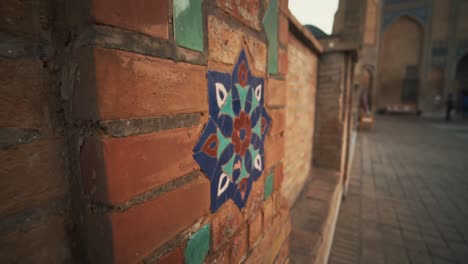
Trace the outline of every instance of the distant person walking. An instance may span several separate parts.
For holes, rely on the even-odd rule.
[[[449,93],[446,102],[446,121],[451,121],[451,114],[454,104],[453,97],[451,93]]]

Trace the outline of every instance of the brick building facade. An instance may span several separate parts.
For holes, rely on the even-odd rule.
[[[327,41],[321,43],[290,15],[287,0],[212,1],[150,0],[26,1],[8,0],[1,4],[2,29],[0,62],[2,111],[0,117],[1,211],[0,258],[6,262],[65,263],[285,263],[290,259],[304,257],[301,250],[310,246],[312,255],[319,263],[326,260],[351,157],[354,95],[352,84],[357,54],[354,46],[340,45],[331,48]],[[311,228],[302,228],[300,223],[312,215],[320,220]],[[365,40],[373,44],[374,37],[366,35]]]
[[[392,105],[413,104],[425,114],[431,115],[443,112],[445,101],[449,92],[453,94],[458,111],[462,111],[463,103],[463,97],[467,97],[466,82],[462,74],[456,74],[464,69],[463,58],[467,56],[468,19],[463,15],[467,13],[468,3],[458,0],[435,0],[431,1],[419,0],[400,1],[396,0],[388,0],[383,2],[381,25],[381,43],[379,55],[379,83],[375,102],[380,109]]]

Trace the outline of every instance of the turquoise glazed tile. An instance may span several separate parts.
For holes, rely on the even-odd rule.
[[[185,260],[185,264],[202,264],[206,257],[210,248],[210,226],[211,225],[207,224],[197,232],[191,236],[187,244],[187,246],[184,252]]]
[[[274,174],[272,173],[266,177],[264,187],[264,198],[265,200],[268,199],[273,191],[274,179]]]
[[[278,0],[271,0],[262,22],[265,30],[268,42],[268,71],[270,74],[274,74],[278,72],[278,45],[279,47],[278,40],[278,18],[279,14],[278,7]]]
[[[175,40],[178,45],[190,49],[199,51],[203,51],[203,38],[202,15],[202,0],[173,0],[174,24],[174,28]]]

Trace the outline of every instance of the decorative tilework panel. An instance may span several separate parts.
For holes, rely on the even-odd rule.
[[[271,120],[264,106],[264,79],[253,76],[244,50],[242,50],[231,74],[209,71],[207,75],[208,83],[209,119],[199,140],[193,150],[195,159],[211,182],[211,211],[214,212],[229,199],[232,199],[239,208],[243,208],[251,191],[252,183],[260,177],[264,169],[264,140],[270,126]]]

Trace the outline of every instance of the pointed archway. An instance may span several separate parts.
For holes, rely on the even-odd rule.
[[[378,108],[384,108],[390,105],[412,104],[416,105],[418,100],[418,91],[423,50],[424,36],[424,28],[417,19],[407,16],[402,16],[387,27],[383,34],[379,55],[379,89]]]

